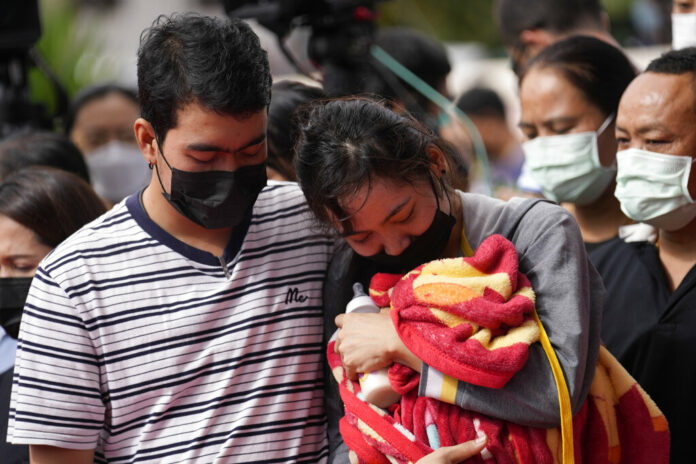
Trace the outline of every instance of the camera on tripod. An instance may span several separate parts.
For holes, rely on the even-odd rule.
[[[28,74],[31,67],[38,67],[51,81],[57,97],[57,115],[62,114],[67,107],[67,95],[34,48],[41,35],[38,0],[1,0],[0,5],[0,139],[16,132],[31,129],[53,129],[53,120],[45,105],[31,102],[29,96]]]
[[[321,67],[329,65],[348,67],[358,65],[366,59],[374,40],[376,11],[375,6],[380,0],[265,0],[249,1],[222,0],[227,15],[242,18],[254,18],[262,25],[276,34],[283,51],[299,69],[296,62],[283,46],[283,40],[295,27],[309,26],[312,32],[308,44],[308,57]]]

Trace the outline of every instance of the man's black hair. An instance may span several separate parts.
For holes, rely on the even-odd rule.
[[[520,46],[519,35],[525,30],[542,29],[557,33],[569,32],[581,26],[594,25],[598,27],[602,26],[602,8],[600,0],[497,0],[496,11],[498,26],[504,42],[507,46]]]
[[[655,73],[679,75],[690,73],[692,77],[692,89],[696,97],[696,47],[688,47],[682,49],[669,51],[663,54],[659,57],[650,62],[645,71]],[[693,105],[696,112],[696,98]]]
[[[696,47],[690,47],[682,49],[668,51],[650,62],[646,69],[646,72],[651,72],[667,74],[675,74],[696,73]]]
[[[506,119],[504,104],[499,95],[493,90],[483,87],[473,87],[462,94],[456,101],[456,106],[463,112],[468,115],[477,116],[490,116],[502,119]]]
[[[195,102],[205,108],[222,114],[244,116],[266,109],[270,102],[271,78],[267,54],[261,47],[258,37],[244,21],[236,18],[221,18],[207,17],[189,13],[161,16],[141,35],[137,69],[139,97],[142,117],[152,124],[156,135],[162,144],[168,130],[176,126],[177,111],[184,105]]]
[[[63,122],[64,134],[69,135],[74,125],[79,111],[88,103],[92,101],[106,96],[112,94],[119,94],[138,105],[138,99],[137,92],[133,89],[113,83],[109,83],[85,87],[75,94],[70,103],[67,113]]]

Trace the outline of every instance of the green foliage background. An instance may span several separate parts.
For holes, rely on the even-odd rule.
[[[378,4],[381,25],[403,25],[413,27],[431,35],[442,41],[453,42],[477,42],[486,46],[492,55],[501,56],[505,53],[500,37],[496,29],[493,10],[494,0],[387,0]],[[629,13],[632,0],[601,0],[611,20],[612,33],[620,43],[625,43],[633,33]]]
[[[95,81],[110,77],[94,70],[99,52],[99,36],[93,31],[78,24],[77,10],[74,2],[67,0],[43,0],[39,1],[42,31],[42,35],[36,46],[38,51],[69,95],[71,97],[77,90]],[[30,94],[32,101],[46,104],[50,112],[54,114],[56,107],[55,92],[51,83],[44,73],[34,67],[29,73]]]

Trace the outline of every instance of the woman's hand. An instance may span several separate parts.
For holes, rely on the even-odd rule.
[[[448,447],[444,447],[439,449],[417,461],[417,464],[457,464],[480,453],[485,446],[487,437],[483,436],[482,437],[456,445]]]
[[[386,309],[379,313],[357,313],[343,314],[336,317],[335,322],[340,329],[338,333],[335,345],[335,350],[341,357],[344,368],[348,377],[354,381],[357,377],[357,373],[374,371],[389,366],[394,362],[400,362],[417,371],[421,370],[421,361],[408,350],[399,337],[389,315],[390,310]]]

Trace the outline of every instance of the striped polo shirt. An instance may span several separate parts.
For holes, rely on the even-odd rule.
[[[150,220],[135,194],[67,239],[44,259],[35,275],[23,316],[13,383],[8,441],[18,444],[42,444],[75,449],[96,449],[96,462],[185,462],[198,463],[221,462],[325,462],[328,451],[323,403],[321,288],[334,241],[314,228],[302,193],[294,183],[266,187],[256,201],[251,218],[237,228],[222,258],[181,243]]]

